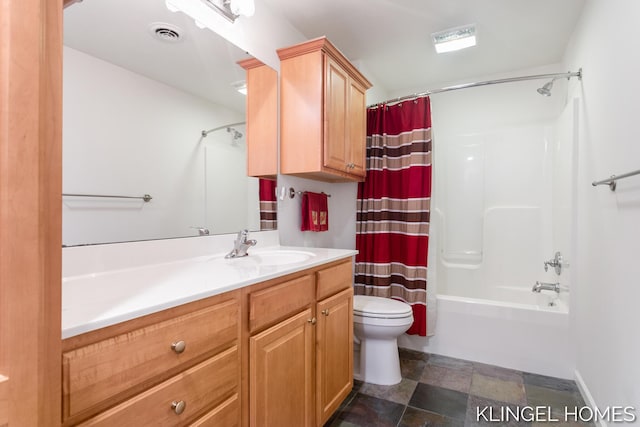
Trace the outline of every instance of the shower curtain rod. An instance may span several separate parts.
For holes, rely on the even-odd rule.
[[[580,81],[582,78],[582,69],[580,68],[577,72],[555,73],[533,75],[498,79],[460,84],[441,88],[428,90],[424,92],[405,96],[370,105],[366,108],[375,108],[384,105],[386,105],[430,95],[433,94],[468,88],[482,86],[497,84],[539,79],[554,79],[577,77]]]
[[[226,125],[221,126],[208,130],[203,130],[201,133],[202,137],[206,137],[209,133],[222,129],[234,126],[243,125],[241,124],[246,124],[246,121],[242,121],[242,122],[233,123]]]

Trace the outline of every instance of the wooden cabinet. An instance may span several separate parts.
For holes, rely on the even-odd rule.
[[[250,425],[255,427],[270,426],[289,426],[312,427],[314,423],[313,376],[313,326],[315,322],[310,307],[299,313],[250,338]]]
[[[281,61],[280,78],[280,124],[281,130],[280,153],[280,173],[331,182],[352,181],[363,181],[365,176],[366,122],[365,92],[372,85],[324,36],[295,46],[277,50]]]
[[[352,263],[341,263],[330,268],[317,272],[317,293],[318,301],[317,305],[316,388],[316,409],[317,425],[322,426],[338,408],[343,400],[348,396],[353,386],[353,310]]]
[[[79,425],[86,426],[241,426],[265,427],[296,426],[305,427],[322,426],[349,393],[353,386],[352,263],[348,260],[312,268],[284,277],[271,280],[63,340],[62,369],[63,426]],[[0,376],[0,392],[5,383]]]
[[[278,151],[278,137],[277,133],[278,115],[278,76],[276,71],[254,58],[250,58],[237,63],[246,70],[247,91],[246,110],[247,175],[262,178],[276,179],[277,175]]]
[[[239,393],[240,363],[240,315],[239,292],[235,291],[184,306],[64,340],[62,360],[63,388],[63,425],[74,425],[86,419],[84,425],[179,425],[193,421]],[[240,410],[234,414],[239,424]]]
[[[249,339],[249,353],[250,427],[287,426],[322,426],[353,388],[352,263],[348,261],[314,271],[301,277],[263,289],[249,292],[249,320],[251,335]]]

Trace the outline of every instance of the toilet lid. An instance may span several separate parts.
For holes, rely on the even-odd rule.
[[[412,309],[410,305],[394,299],[371,296],[355,295],[354,298],[354,308],[353,306],[354,315],[365,317],[386,318],[400,318],[407,317],[412,314]]]

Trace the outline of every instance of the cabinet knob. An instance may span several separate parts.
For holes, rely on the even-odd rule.
[[[330,313],[328,309],[325,309],[324,311],[323,309],[321,313],[326,316],[329,316]]]
[[[173,401],[171,405],[171,407],[175,413],[175,414],[179,415],[183,413],[186,408],[186,402],[181,400],[179,401]]]
[[[186,347],[186,343],[184,341],[180,340],[180,341],[173,342],[171,345],[172,350],[176,353],[179,354],[185,351]]]
[[[308,319],[308,323],[313,324],[311,325],[315,325],[317,323],[317,319],[314,317],[310,319]]]

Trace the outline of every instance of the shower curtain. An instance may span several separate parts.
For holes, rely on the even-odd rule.
[[[365,181],[358,186],[358,201],[356,247],[360,253],[356,256],[355,277],[355,294],[372,295],[397,299],[412,305],[414,322],[407,333],[427,336],[427,331],[427,265],[431,188],[431,125],[430,102],[428,96],[388,106],[367,109],[367,176]]]
[[[276,184],[275,180],[264,179],[260,178],[259,183],[260,218],[260,230],[263,231],[277,229],[277,200],[275,194]]]

